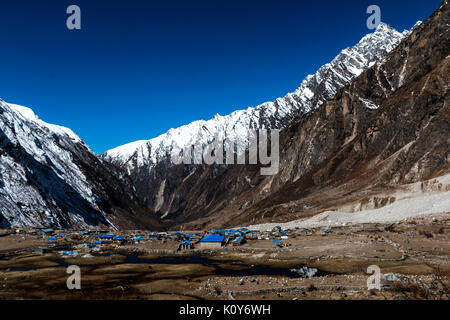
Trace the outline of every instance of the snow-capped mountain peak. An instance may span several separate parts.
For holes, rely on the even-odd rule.
[[[61,126],[47,123],[43,121],[36,115],[32,109],[19,105],[8,103],[9,106],[16,111],[27,120],[38,124],[41,126],[48,128],[51,132],[62,135],[66,135],[72,139],[77,142],[81,142],[81,140],[78,135],[77,135],[70,129],[66,127]]]
[[[256,107],[236,111],[226,116],[216,115],[208,121],[200,120],[169,131],[153,139],[137,141],[107,151],[101,156],[106,160],[126,168],[129,173],[141,167],[151,168],[161,161],[168,158],[172,149],[177,148],[185,148],[195,144],[205,145],[213,141],[215,136],[221,136],[237,143],[238,149],[248,144],[248,133],[250,129],[267,128],[283,129],[294,116],[301,116],[317,108],[328,99],[335,95],[337,91],[378,61],[398,45],[405,35],[385,23],[381,23],[375,31],[365,36],[354,46],[345,49],[329,63],[324,65],[313,75],[308,75],[294,92],[286,94],[283,98],[279,98],[272,102],[266,102]]]
[[[139,204],[134,202],[134,189],[117,175],[114,167],[102,160],[70,129],[44,122],[29,108],[7,103],[0,99],[0,228],[19,226],[70,228],[116,228],[120,225],[126,228],[133,228],[144,225],[159,226],[158,220],[148,215],[138,215],[135,213],[146,211]]]
[[[95,217],[95,212],[100,212],[99,202],[84,172],[74,160],[74,152],[79,148],[91,153],[85,143],[70,129],[44,122],[29,108],[0,101],[0,222],[6,220],[9,225],[17,225],[28,226],[37,225],[44,226],[48,225],[61,226],[73,224],[85,225]]]

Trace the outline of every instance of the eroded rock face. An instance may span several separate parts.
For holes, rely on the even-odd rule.
[[[315,202],[318,210],[337,205],[345,198],[364,198],[367,194],[396,185],[426,180],[449,172],[448,152],[450,134],[448,96],[449,70],[449,12],[448,3],[443,3],[439,10],[428,20],[419,27],[380,63],[367,70],[314,113],[284,132],[285,143],[292,145],[282,154],[286,164],[281,170],[280,175],[271,181],[271,195],[245,213],[250,216],[254,215],[262,217],[266,208],[273,215],[295,211],[306,214],[313,214],[302,209],[302,198]]]
[[[446,2],[426,21],[418,26],[390,53],[340,90],[322,105],[282,131],[280,138],[280,172],[273,176],[261,177],[258,165],[232,166],[172,166],[161,162],[151,174],[149,187],[141,189],[139,195],[145,198],[147,206],[163,217],[167,224],[195,227],[233,225],[277,218],[286,219],[307,216],[376,194],[380,190],[388,190],[396,185],[426,180],[449,172],[449,111],[448,101],[449,65],[449,6]],[[158,198],[152,190],[159,191]],[[160,192],[164,180],[164,192]]]

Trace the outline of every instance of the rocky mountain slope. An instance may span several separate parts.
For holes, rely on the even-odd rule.
[[[99,158],[72,130],[43,122],[30,109],[0,101],[0,227],[21,226],[43,227],[132,229],[141,228],[161,229],[174,228],[194,229],[292,220],[344,208],[355,211],[381,207],[396,201],[395,194],[402,185],[419,183],[424,191],[431,184],[441,191],[448,191],[446,186],[429,181],[449,173],[450,114],[448,105],[449,61],[449,4],[445,0],[432,17],[409,32],[401,34],[384,24],[353,47],[345,49],[331,63],[324,66],[314,75],[307,77],[296,91],[279,99],[223,117],[218,115],[208,121],[198,121],[171,131],[155,139],[137,142],[111,150]],[[254,128],[283,128],[280,137],[280,170],[276,175],[262,176],[258,165],[172,165],[169,156],[173,148],[210,143],[217,134],[246,146],[247,131]]]
[[[200,228],[296,219],[347,206],[367,209],[380,207],[397,200],[388,194],[403,184],[423,181],[449,173],[450,112],[448,104],[449,62],[449,10],[448,1],[444,1],[438,10],[425,22],[419,25],[391,52],[338,91],[336,95],[282,131],[280,137],[280,172],[273,176],[260,176],[259,165],[231,166],[181,165],[170,168],[161,163],[157,165],[153,175],[139,181],[138,195],[152,211],[161,216],[167,224],[187,228]]]
[[[382,22],[374,32],[363,37],[359,43],[342,51],[332,62],[323,66],[313,75],[309,75],[294,92],[272,102],[266,102],[256,107],[236,111],[226,116],[217,115],[208,121],[196,121],[187,125],[174,129],[154,139],[135,142],[109,150],[103,154],[103,158],[112,163],[125,168],[127,172],[135,176],[153,169],[158,163],[167,161],[171,151],[175,148],[183,149],[192,145],[207,145],[217,136],[234,141],[237,146],[237,152],[244,152],[248,143],[250,129],[265,128],[272,128],[281,129],[315,109],[328,99],[335,95],[337,91],[356,77],[364,70],[382,58],[395,47],[409,32],[400,33]]]
[[[323,66],[313,75],[308,76],[295,91],[273,102],[265,103],[255,108],[237,111],[225,117],[217,115],[209,121],[197,121],[182,127],[170,130],[165,134],[149,141],[139,141],[107,151],[102,158],[123,169],[129,174],[133,182],[138,199],[152,212],[163,218],[164,222],[170,226],[172,217],[181,215],[186,218],[191,214],[184,209],[191,206],[194,211],[204,211],[206,203],[202,196],[196,199],[187,196],[192,182],[199,186],[214,180],[224,170],[224,166],[214,166],[214,170],[207,170],[207,176],[201,175],[203,166],[173,166],[169,153],[175,148],[183,148],[193,145],[205,145],[211,142],[217,135],[235,142],[239,153],[243,153],[251,136],[248,129],[267,128],[285,128],[319,107],[323,102],[332,97],[344,86],[366,69],[380,60],[400,43],[400,41],[411,32],[398,32],[383,22],[375,31],[362,38],[358,44],[344,50],[330,63]],[[223,192],[222,196],[228,194],[226,189],[218,188],[211,192]],[[189,175],[190,179],[188,184],[184,183]],[[194,201],[193,205],[187,205],[188,201]],[[245,176],[237,179],[246,181]]]
[[[120,180],[113,175],[114,167],[100,160],[79,137],[69,129],[47,123],[39,119],[30,108],[6,103],[0,99],[0,223],[1,227],[20,226],[90,228],[114,228],[138,226],[159,226],[158,219],[145,215],[135,200],[129,181],[125,177]]]

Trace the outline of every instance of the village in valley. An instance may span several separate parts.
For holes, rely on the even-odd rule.
[[[94,297],[105,299],[358,299],[449,299],[449,218],[447,214],[409,218],[396,223],[370,223],[307,228],[274,224],[264,228],[243,227],[202,231],[178,231],[156,232],[149,230],[110,231],[104,230],[59,230],[48,228],[13,228],[0,230],[0,299],[16,298],[87,299]],[[67,268],[72,265],[79,266],[81,271],[81,290],[67,289]],[[381,269],[381,286],[378,290],[368,287],[368,267],[374,265]]]
[[[262,240],[271,240],[275,246],[280,248],[289,246],[288,238],[303,235],[311,235],[318,232],[316,228],[309,229],[283,230],[280,226],[276,226],[271,229],[263,231],[250,229],[242,227],[235,229],[213,229],[209,231],[201,231],[183,232],[177,231],[169,232],[133,231],[112,233],[106,230],[75,231],[65,230],[57,230],[50,228],[35,229],[19,228],[3,231],[0,236],[21,235],[24,240],[28,237],[43,238],[42,243],[46,246],[33,246],[35,252],[39,253],[56,252],[63,254],[78,255],[101,251],[105,249],[119,249],[127,245],[147,245],[156,244],[170,251],[178,252],[186,250],[205,249],[218,249],[230,246],[241,246],[249,241]],[[326,227],[322,233],[327,234],[332,231]]]

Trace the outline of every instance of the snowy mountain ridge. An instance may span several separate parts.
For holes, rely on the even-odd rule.
[[[272,102],[266,102],[258,106],[236,111],[226,116],[216,115],[210,120],[199,120],[169,131],[153,139],[136,141],[107,151],[102,155],[103,159],[125,168],[129,173],[137,169],[144,167],[151,169],[161,161],[168,158],[172,149],[181,149],[200,144],[204,146],[213,141],[216,136],[229,139],[237,144],[237,150],[244,150],[248,143],[249,129],[282,129],[296,116],[302,116],[317,108],[328,99],[335,95],[337,91],[359,75],[366,69],[382,59],[389,52],[397,46],[410,31],[400,33],[385,23],[381,23],[375,31],[365,36],[354,46],[345,49],[329,63],[324,65],[313,75],[308,75],[294,92]]]
[[[79,144],[90,151],[85,143],[71,130],[67,128],[47,123],[39,119],[31,109],[13,104],[9,104],[0,99],[0,221],[5,220],[11,225],[33,226],[76,224],[85,225],[79,208],[70,208],[70,203],[81,202],[93,212],[100,212],[99,202],[92,190],[92,186],[78,165],[74,162],[72,151],[75,144]],[[59,222],[55,217],[54,212],[58,212],[62,215]],[[61,203],[67,204],[66,209]]]
[[[32,109],[19,105],[8,103],[9,106],[16,111],[23,117],[28,121],[32,121],[41,126],[48,128],[51,132],[62,135],[67,135],[72,139],[77,142],[82,142],[78,135],[77,135],[69,128],[61,126],[48,123],[42,120],[36,115]]]

